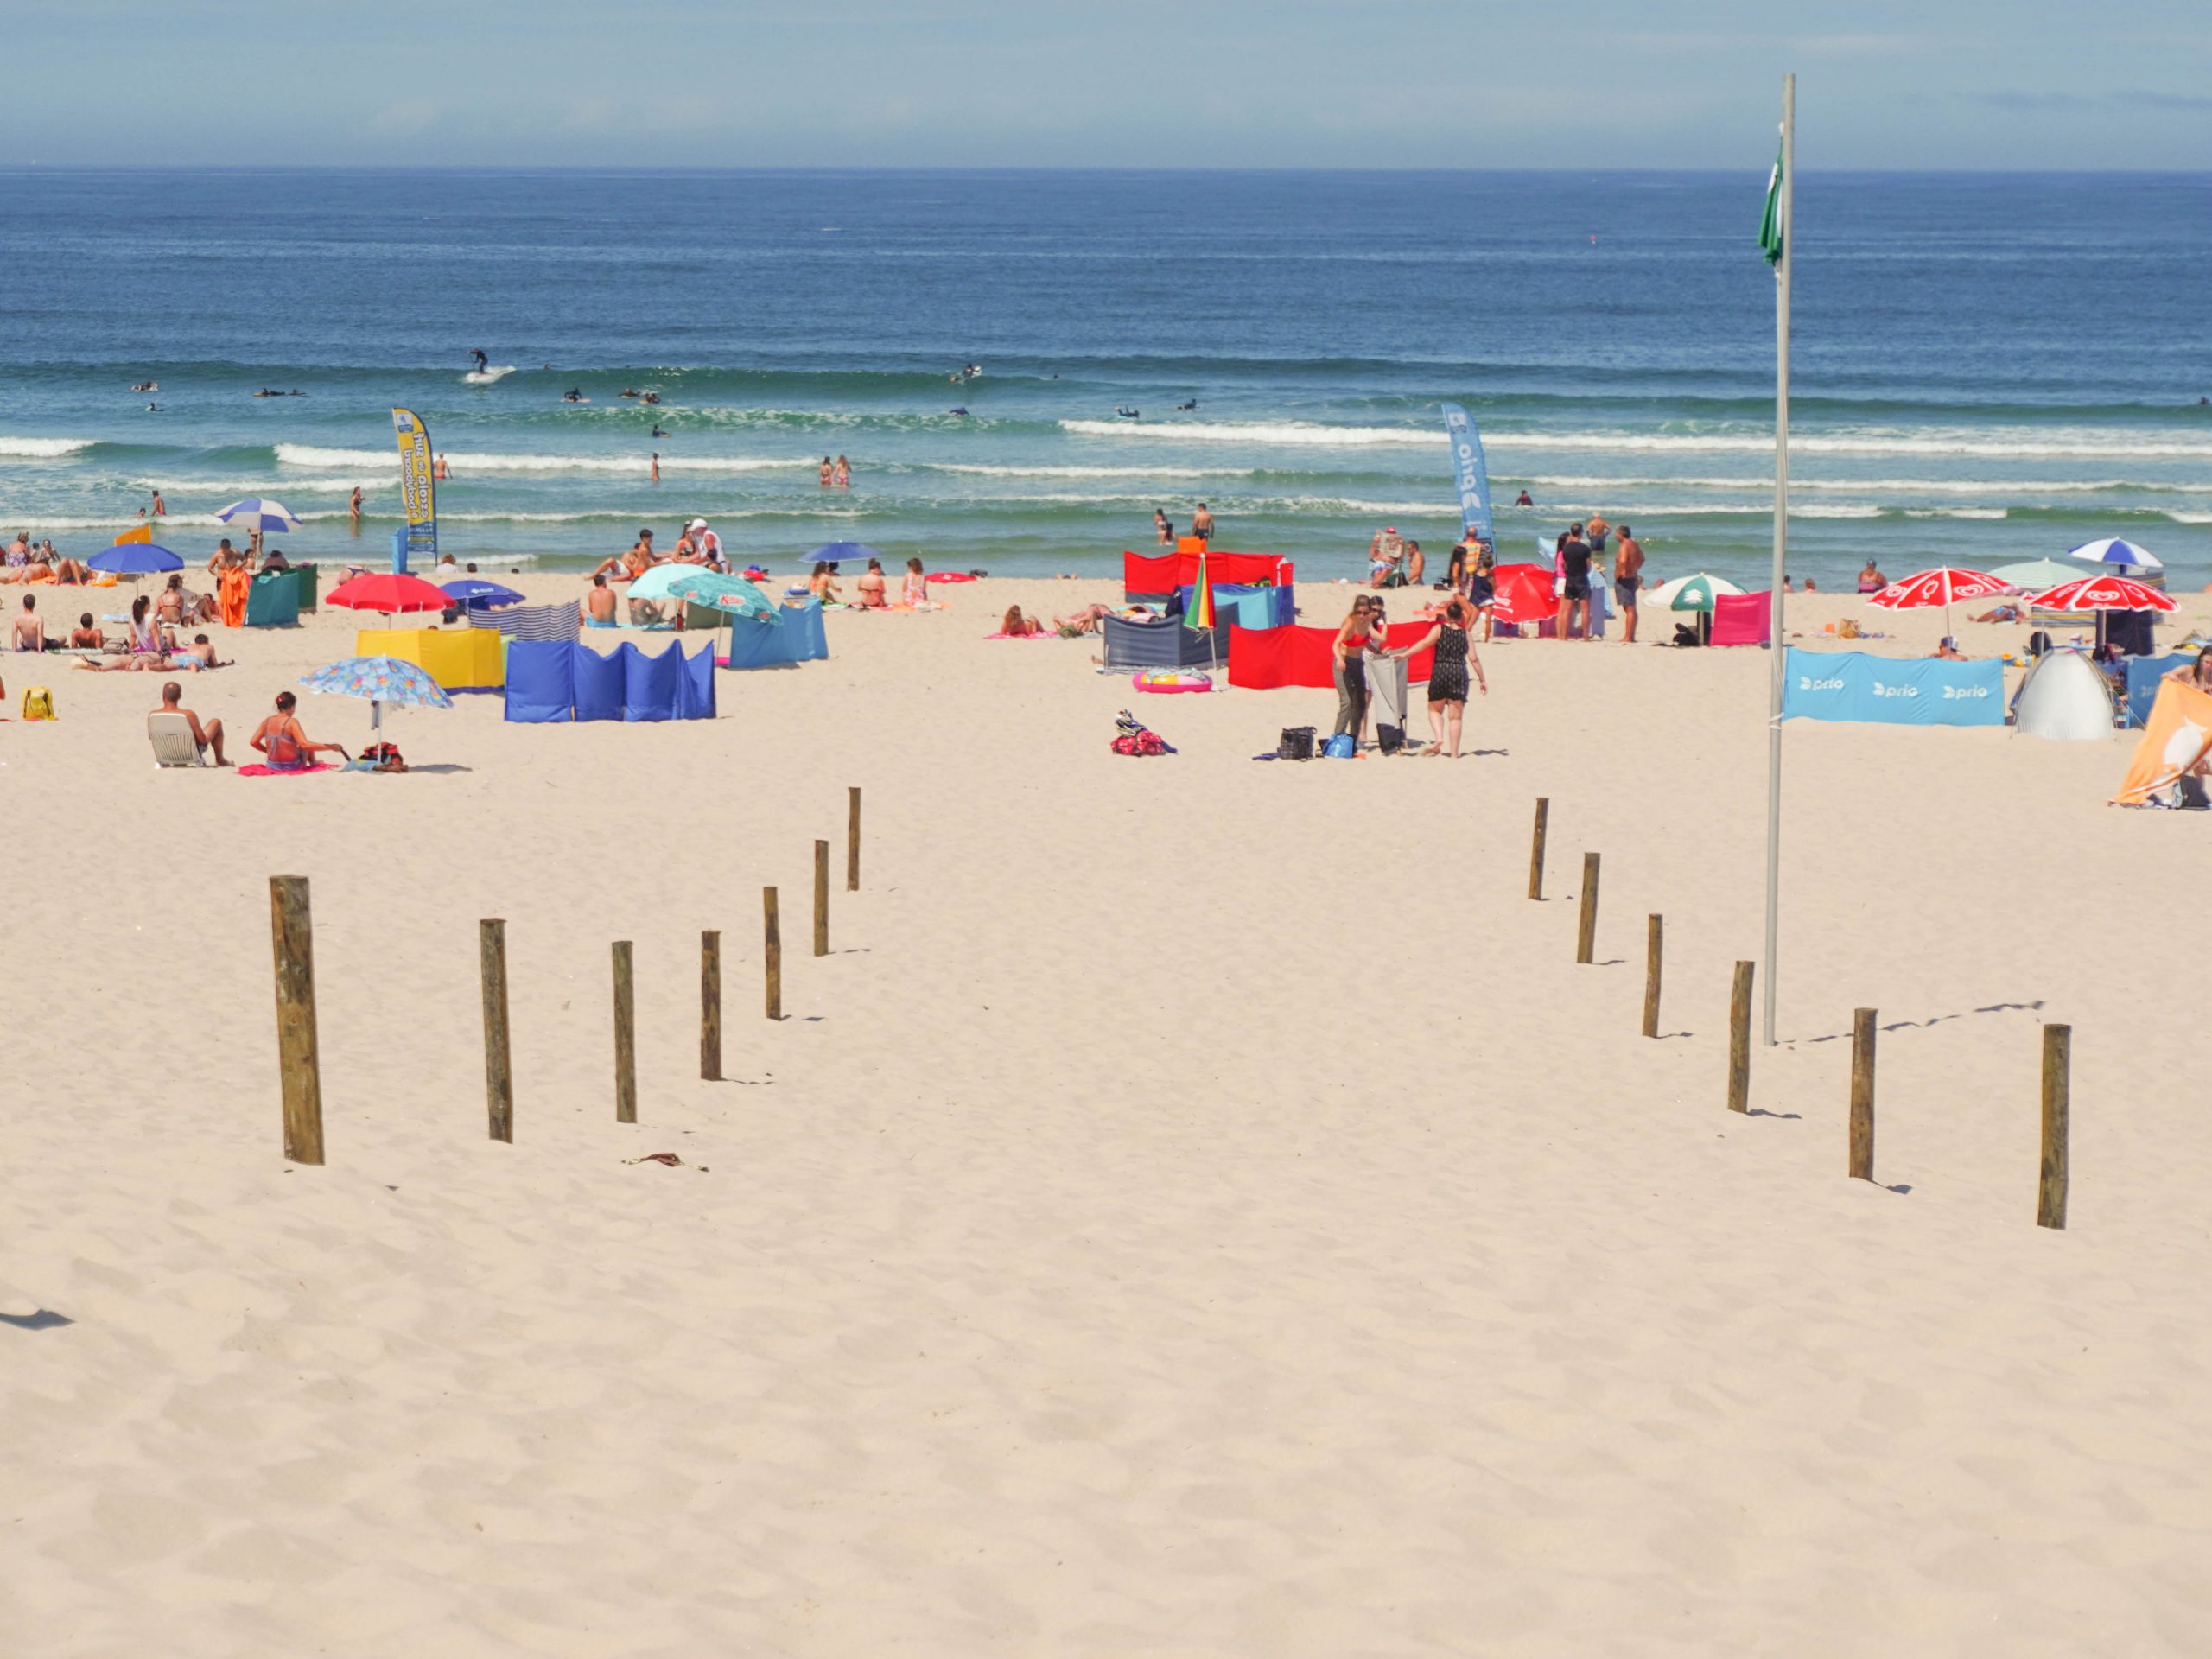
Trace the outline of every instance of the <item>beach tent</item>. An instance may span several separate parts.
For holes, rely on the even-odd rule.
[[[2155,658],[2146,656],[2129,657],[2125,665],[2125,715],[2127,726],[2139,728],[2145,725],[2157,696],[2158,686],[2164,675],[2178,668],[2186,669],[2193,664],[2196,653],[2184,652]]]
[[[509,646],[504,715],[509,722],[531,723],[601,721],[639,722],[714,718],[716,713],[711,649],[705,646],[688,658],[679,644],[652,658],[627,640],[607,656],[574,642],[516,640]]]
[[[362,657],[379,654],[420,666],[443,691],[493,691],[503,687],[505,677],[502,639],[495,631],[471,628],[364,630],[357,633],[356,652]]]
[[[1199,560],[1196,551],[1147,556],[1124,550],[1124,594],[1132,601],[1163,603],[1179,588],[1196,585]],[[1217,585],[1266,585],[1288,587],[1294,583],[1294,566],[1289,560],[1273,555],[1213,551],[1205,555],[1211,581]]]
[[[2115,804],[2140,805],[2157,791],[2171,786],[2212,756],[2212,696],[2183,683],[2168,680],[2161,684],[2143,736],[2137,746]]]
[[[1108,614],[1101,620],[1106,668],[1182,668],[1220,662],[1228,647],[1225,626],[1210,629],[1191,628],[1170,619],[1141,622]]]
[[[2088,657],[2075,651],[2046,652],[2030,670],[2014,702],[2016,732],[2062,740],[2087,740],[2110,736],[2114,729],[2113,698],[2105,677]]]
[[[1332,657],[1336,628],[1293,626],[1266,630],[1230,629],[1229,678],[1230,685],[1254,689],[1272,689],[1294,686],[1325,690],[1333,687]],[[1401,648],[1422,637],[1433,625],[1425,620],[1389,625],[1385,639],[1392,649]],[[1410,682],[1427,682],[1433,657],[1433,645],[1406,659]]]
[[[686,627],[728,627],[728,654],[717,658],[719,667],[745,670],[827,659],[829,655],[822,606],[810,598],[803,604],[779,607],[772,616],[738,614],[714,607],[686,604]]]
[[[1753,594],[1714,595],[1709,644],[1713,646],[1765,644],[1769,642],[1771,620],[1770,590]]]

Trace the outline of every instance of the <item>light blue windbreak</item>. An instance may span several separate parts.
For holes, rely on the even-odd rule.
[[[1455,486],[1459,495],[1464,527],[1495,545],[1486,461],[1479,435],[1464,406],[1446,402],[1442,406],[1451,450]]]

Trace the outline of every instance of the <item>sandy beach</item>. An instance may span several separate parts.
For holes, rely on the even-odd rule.
[[[1780,1047],[1754,1053],[1751,1116],[1723,1109],[1730,965],[1760,954],[1767,654],[1497,641],[1459,762],[1255,763],[1287,725],[1329,725],[1328,692],[1145,697],[1090,667],[1096,641],[988,642],[1005,606],[1052,616],[1119,584],[989,579],[933,615],[830,615],[829,662],[722,677],[714,723],[509,727],[493,696],[392,719],[410,774],[263,779],[155,769],[143,728],[162,679],[1,658],[0,795],[17,848],[0,959],[11,1009],[0,1075],[0,1647],[32,1656],[1143,1656],[2202,1654],[2211,1630],[2211,1133],[2196,957],[2212,920],[2202,817],[2111,809],[2133,737],[2064,744],[2004,733],[1793,722],[1787,729]],[[267,879],[311,879],[328,1163],[293,1167],[281,1155]],[[296,630],[210,632],[240,664],[185,681],[186,702],[243,742],[279,690],[352,650],[355,618],[327,611]],[[483,917],[508,922],[517,1096],[515,1144],[486,1140],[476,942]],[[2034,1225],[2041,1026],[2074,1028],[2072,1213],[2064,1232]],[[1854,1007],[1881,1014],[1877,1181],[1845,1179],[1848,1032]],[[866,791],[861,890],[834,893],[830,955],[807,948],[813,841],[842,846],[849,786]],[[614,1122],[609,944],[636,949],[641,1121]],[[1857,616],[1897,655],[1931,649],[1942,622],[1823,594],[1792,601],[1793,630]],[[696,1077],[700,931],[723,933],[727,1082]],[[760,888],[782,893],[785,1020],[761,1017]],[[1639,1036],[1646,915],[1666,917],[1663,1039]],[[1596,966],[1574,965],[1575,895],[1585,850],[1604,857]],[[1115,711],[1132,706],[1181,753],[1142,761],[1109,753]],[[364,705],[303,696],[308,732],[359,747]],[[1547,896],[1524,897],[1532,801],[1551,800]],[[2019,646],[2027,629],[1957,624],[1969,653]],[[1352,589],[1313,584],[1301,620],[1336,622]],[[2212,597],[2190,593],[2160,639],[2212,625]],[[53,688],[59,721],[20,721],[26,684]],[[523,575],[531,599],[575,595],[575,576]]]

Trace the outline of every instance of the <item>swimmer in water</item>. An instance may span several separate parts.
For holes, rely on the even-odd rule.
[[[1134,407],[1123,405],[1117,407],[1115,412],[1117,417],[1134,420],[1141,417],[1141,410]]]
[[[1180,411],[1196,411],[1199,406],[1197,399],[1192,399],[1176,405],[1177,410]]]
[[[149,402],[145,407],[147,412],[163,412],[161,406],[156,404]]]
[[[473,348],[469,354],[474,360],[474,372],[480,373],[486,372],[489,366],[487,354],[480,348]]]
[[[580,388],[572,388],[563,394],[563,401],[571,404],[580,404],[585,401],[582,393]]]
[[[653,426],[650,435],[655,439],[664,439],[670,435],[656,423]]]
[[[948,413],[958,417],[969,418],[969,412],[964,406],[952,408]]]

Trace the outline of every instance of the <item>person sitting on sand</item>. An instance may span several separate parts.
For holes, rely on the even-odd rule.
[[[1957,661],[1969,660],[1959,651],[1955,638],[1946,636],[1941,639],[1937,647],[1930,655],[1931,658]]]
[[[213,621],[220,613],[212,596],[198,594],[185,588],[181,572],[171,574],[164,588],[156,600],[156,614],[161,622],[173,626]]]
[[[224,751],[224,728],[219,719],[211,719],[203,722],[194,711],[182,705],[181,686],[176,681],[168,681],[162,686],[158,713],[182,715],[186,720],[198,751],[204,760],[211,755],[216,766],[226,766],[232,764],[226,757]]]
[[[2200,650],[2193,662],[2176,668],[2162,677],[2212,695],[2212,645]]]
[[[888,609],[885,579],[880,558],[870,557],[867,569],[856,581],[856,601],[859,607],[874,609]]]
[[[941,607],[929,595],[923,561],[918,557],[909,557],[902,584],[901,606],[914,611],[926,611]]]
[[[1005,613],[998,637],[1010,639],[1027,639],[1042,636],[1046,631],[1041,621],[1026,618],[1019,605],[1014,605]]]
[[[92,613],[81,613],[79,625],[70,632],[68,643],[70,649],[99,651],[105,648],[105,632],[96,625]]]
[[[808,594],[825,607],[837,606],[842,603],[831,563],[817,561],[808,582]]]
[[[1887,581],[1871,556],[1858,577],[1858,591],[1862,594],[1878,593],[1888,585]]]
[[[1101,631],[1101,619],[1113,613],[1111,606],[1094,601],[1069,615],[1054,619],[1056,630],[1063,638],[1073,638],[1082,634]]]
[[[586,620],[595,626],[615,626],[616,596],[608,586],[607,575],[602,570],[593,573],[591,590],[585,595],[584,610]]]
[[[21,612],[14,620],[12,645],[16,652],[42,652],[48,647],[41,624],[35,613],[35,594],[26,594],[22,597]]]
[[[323,752],[334,752],[349,761],[351,758],[341,745],[318,743],[309,740],[295,715],[296,699],[289,690],[276,695],[276,713],[264,720],[251,739],[251,747],[266,756],[266,763],[272,771],[303,771],[315,764],[314,757]]]

